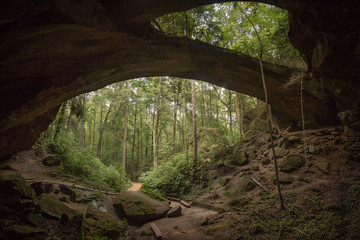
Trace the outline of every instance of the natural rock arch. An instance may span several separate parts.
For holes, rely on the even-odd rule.
[[[202,80],[263,99],[263,94],[257,60],[244,55],[189,39],[167,36],[153,29],[150,22],[155,18],[171,12],[185,10],[198,6],[211,3],[228,2],[220,0],[202,0],[198,1],[184,0],[102,0],[80,1],[62,0],[37,1],[36,5],[26,0],[18,0],[4,3],[0,12],[2,17],[0,25],[1,36],[0,53],[1,97],[2,102],[0,112],[0,157],[4,157],[31,146],[39,135],[53,120],[61,103],[79,94],[100,88],[112,83],[137,77],[164,75]],[[289,10],[291,27],[290,36],[294,45],[298,48],[306,61],[314,78],[306,80],[304,93],[306,117],[310,127],[319,127],[339,123],[336,115],[339,111],[354,108],[358,101],[355,96],[359,93],[359,84],[353,79],[344,79],[340,73],[333,70],[336,62],[347,65],[348,74],[357,75],[359,63],[358,56],[353,50],[357,47],[356,39],[358,31],[354,24],[344,30],[343,23],[337,24],[332,18],[329,24],[323,21],[326,17],[323,7],[334,11],[340,8],[347,10],[346,15],[349,22],[356,13],[353,0],[340,3],[326,2],[326,7],[317,2],[283,0],[283,1],[262,0],[254,1],[272,4]],[[295,70],[264,62],[266,80],[269,90],[269,101],[275,115],[285,124],[296,124],[300,115],[298,110],[300,105],[297,93],[281,87]],[[338,32],[347,30],[348,38],[343,38],[339,41],[334,37]],[[346,57],[340,56],[345,51]],[[344,97],[342,91],[348,93]],[[335,67],[338,71],[343,68]]]

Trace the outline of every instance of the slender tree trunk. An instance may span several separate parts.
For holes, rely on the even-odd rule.
[[[108,119],[109,114],[111,110],[112,105],[111,103],[107,112],[103,123],[101,123],[100,131],[99,136],[98,144],[97,149],[97,155],[96,153],[97,158],[101,159],[101,150],[103,134],[105,127],[106,124]]]
[[[206,120],[205,116],[206,112],[205,105],[204,87],[204,83],[202,81],[201,86],[201,93],[202,91],[201,96],[202,96],[201,100],[202,98],[201,109],[202,123],[202,127],[205,127],[206,125]]]
[[[241,112],[239,104],[240,99],[239,95],[241,95],[237,92],[236,91],[235,98],[236,96],[235,101],[237,117],[238,129],[239,136],[239,140],[243,139],[242,138],[242,127],[241,116]]]
[[[159,81],[158,85],[159,89],[158,90],[157,102],[156,113],[156,117],[153,136],[153,146],[154,164],[154,168],[157,168],[158,162],[158,144],[159,122],[161,103],[161,83],[162,79],[163,78],[159,77]]]
[[[212,110],[212,91],[209,91],[209,100],[208,104],[209,116],[209,123],[211,129],[213,126],[213,118],[212,113],[213,115]]]
[[[53,140],[57,139],[57,138],[60,134],[61,130],[63,127],[64,122],[65,118],[65,112],[67,103],[66,102],[62,104],[59,111],[57,120],[55,124],[55,130]]]
[[[94,104],[95,109],[94,114],[93,129],[92,146],[93,144],[92,148],[94,152],[95,150],[95,142],[96,126],[96,108]]]
[[[126,153],[127,145],[126,147],[127,134],[128,124],[129,106],[129,80],[127,80],[126,83],[126,98],[125,103],[126,101],[125,114],[124,128],[123,143],[122,161],[122,173],[125,174],[126,170]]]
[[[132,144],[132,148],[131,165],[131,170],[130,174],[131,180],[134,180],[134,174],[135,162],[134,155],[135,145],[136,129],[137,113],[137,104],[135,104],[135,109],[134,122],[133,139]]]
[[[175,148],[176,136],[176,128],[177,112],[177,100],[178,102],[177,97],[178,97],[177,94],[174,102],[174,112],[173,117],[174,115],[173,122],[173,132],[172,147],[172,151],[175,152]],[[174,83],[174,94],[176,91],[176,86]]]
[[[192,96],[192,106],[193,124],[193,157],[194,167],[196,171],[197,165],[197,137],[196,120],[196,106],[195,89],[195,84],[194,80],[191,80]]]
[[[230,136],[233,136],[232,118],[232,93],[229,89],[228,91],[229,97],[228,112],[229,118],[229,122]]]
[[[70,112],[67,124],[66,137],[67,138],[68,138],[71,127],[72,122],[72,118],[73,112],[71,108]]]
[[[185,149],[186,155],[186,159],[189,159],[189,116],[187,106],[187,99],[188,93],[187,84],[188,80],[185,80],[184,89],[185,87],[184,103],[185,117],[185,121],[186,139],[186,144]]]
[[[140,168],[142,164],[143,148],[143,135],[142,120],[142,114],[140,114],[140,154],[138,164],[139,164],[139,168]]]
[[[82,112],[83,116],[82,114],[81,124],[80,137],[80,147],[83,148],[84,148],[85,143],[84,142],[84,133],[85,129],[84,128],[85,122],[86,108],[86,104],[87,94],[84,94],[83,97],[83,101]]]

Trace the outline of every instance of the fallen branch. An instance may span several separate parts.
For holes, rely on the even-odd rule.
[[[188,208],[191,206],[190,204],[182,200],[180,200],[180,203],[184,206]]]
[[[310,236],[299,229],[298,229],[294,227],[291,228],[298,232],[307,237],[311,237]]]
[[[156,237],[162,239],[168,239],[166,238],[165,238],[155,223],[150,223],[150,226]]]
[[[264,190],[268,192],[270,191],[267,189],[258,181],[252,176],[251,175],[251,180],[258,186]]]
[[[172,197],[167,197],[168,200],[179,202],[181,201],[181,199]]]

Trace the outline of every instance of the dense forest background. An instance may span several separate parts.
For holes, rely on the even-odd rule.
[[[143,181],[152,174],[147,172],[161,166],[167,170],[183,168],[186,164],[190,164],[194,174],[200,176],[199,167],[214,151],[222,146],[242,139],[250,123],[245,115],[261,103],[256,98],[228,90],[224,87],[198,81],[168,77],[154,77],[129,80],[111,85],[99,90],[81,95],[62,104],[56,119],[39,141],[44,145],[53,144],[58,153],[65,155],[67,160],[63,167],[65,171],[99,180],[99,171],[104,184],[114,186],[127,181],[125,176],[137,182],[143,173]],[[255,57],[259,55],[261,44],[263,48],[263,60],[278,64],[301,68],[305,66],[297,51],[292,47],[287,37],[288,27],[288,14],[284,10],[263,4],[249,3],[227,3],[206,6],[179,13],[169,14],[153,21],[154,28],[164,33],[199,40],[213,45],[230,49]],[[204,147],[204,142],[209,136],[214,137],[211,146]],[[153,179],[159,178],[161,171],[157,170]],[[165,167],[175,162],[179,167]],[[185,185],[180,180],[178,185]],[[261,38],[260,43],[256,34]]]

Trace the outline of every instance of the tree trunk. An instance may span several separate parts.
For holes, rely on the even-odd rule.
[[[213,126],[212,106],[212,91],[209,91],[209,99],[208,103],[209,117],[209,123],[211,129]]]
[[[192,107],[193,125],[193,159],[194,167],[196,170],[197,166],[197,137],[196,120],[196,106],[195,89],[195,84],[194,80],[191,80],[192,98]]]
[[[124,130],[123,139],[123,143],[122,160],[122,173],[125,174],[126,170],[126,151],[127,147],[126,145],[127,135],[128,123],[129,107],[129,80],[127,80],[126,83],[126,98],[125,103],[126,101],[125,113]]]
[[[134,155],[135,145],[136,129],[137,113],[137,104],[135,104],[135,108],[134,123],[133,137],[132,146],[132,150],[131,163],[131,167],[130,178],[133,182],[134,180],[134,174],[135,162]]]
[[[201,111],[202,123],[202,127],[205,127],[206,125],[206,120],[205,116],[206,112],[205,105],[204,87],[204,83],[202,82],[200,86],[201,86],[201,98],[202,96],[201,100],[202,98],[201,107]]]
[[[240,99],[239,95],[241,95],[237,92],[236,91],[235,98],[236,96],[235,101],[236,108],[237,120],[238,126],[239,140],[243,139],[242,138],[242,134],[243,132],[241,118],[242,120],[241,113],[241,112],[239,104]]]
[[[176,133],[176,126],[177,114],[177,110],[178,94],[177,94],[174,101],[174,112],[173,117],[174,115],[173,122],[173,132],[172,147],[172,151],[175,152]],[[174,95],[176,92],[176,87],[175,83],[173,84],[174,88]]]
[[[61,105],[58,115],[58,118],[55,125],[55,131],[54,135],[53,140],[58,139],[56,138],[60,135],[61,129],[62,129],[65,118],[65,112],[67,103],[66,102]]]
[[[103,134],[105,127],[106,124],[108,119],[109,114],[111,110],[112,104],[110,104],[109,108],[106,114],[104,121],[104,123],[102,123],[100,128],[98,144],[97,149],[97,155],[96,153],[97,158],[101,159],[101,150]]]
[[[143,135],[142,120],[142,115],[140,112],[140,152],[139,159],[138,163],[139,167],[140,168],[142,164],[143,146]]]
[[[83,148],[84,148],[85,143],[84,142],[84,131],[85,131],[84,127],[85,123],[86,107],[87,94],[83,94],[83,98],[82,111],[81,126],[80,135],[80,147]]]
[[[188,80],[185,80],[184,89],[185,87],[184,102],[185,120],[185,124],[186,138],[185,151],[186,155],[186,159],[189,159],[189,119],[187,105],[187,101],[188,91],[187,86]]]
[[[71,127],[72,122],[72,118],[73,112],[71,108],[70,111],[70,112],[68,120],[66,134],[66,138],[68,138]]]
[[[232,93],[229,89],[228,91],[229,97],[228,111],[229,119],[229,123],[230,135],[232,138],[233,134],[232,118]]]
[[[158,90],[158,94],[156,104],[157,105],[156,110],[156,116],[154,129],[153,134],[153,144],[154,168],[157,168],[158,162],[158,144],[159,122],[161,103],[161,83],[162,79],[163,78],[159,77]]]

